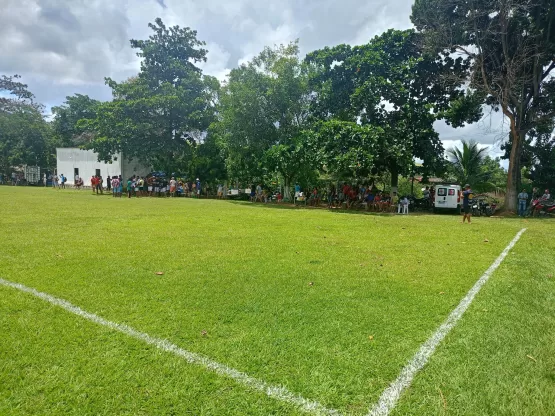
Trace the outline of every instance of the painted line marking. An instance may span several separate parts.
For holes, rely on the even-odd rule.
[[[11,282],[0,278],[0,284],[32,295],[92,322],[119,332],[146,343],[159,349],[176,355],[184,359],[189,363],[202,367],[215,373],[232,379],[238,383],[263,393],[272,398],[295,406],[304,412],[319,415],[330,415],[337,416],[341,414],[336,410],[329,409],[315,401],[309,400],[289,391],[285,387],[272,385],[215,361],[203,355],[188,351],[181,348],[165,339],[153,337],[124,324],[119,324],[105,319],[95,314],[86,311],[74,305],[67,301],[18,283]]]
[[[436,331],[421,347],[418,351],[402,370],[397,379],[386,388],[375,405],[369,411],[368,416],[387,416],[395,407],[404,390],[410,386],[414,377],[426,364],[431,355],[434,353],[439,344],[457,323],[473,301],[476,295],[503,261],[510,251],[518,241],[527,228],[525,228],[518,232],[518,233],[494,262],[486,271]]]

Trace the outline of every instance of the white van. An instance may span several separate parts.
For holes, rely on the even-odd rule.
[[[462,212],[461,211],[462,201],[462,196],[461,187],[457,185],[435,185],[435,196],[433,208],[434,212],[438,212],[445,209],[454,210],[458,213]]]

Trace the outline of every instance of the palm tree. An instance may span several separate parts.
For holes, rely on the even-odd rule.
[[[488,173],[483,172],[482,167],[484,158],[487,153],[487,148],[479,148],[479,143],[473,140],[468,141],[462,140],[462,149],[455,147],[448,149],[447,152],[451,165],[452,173],[461,185],[471,184],[474,189],[480,191],[486,191],[491,189],[493,185],[488,182]]]

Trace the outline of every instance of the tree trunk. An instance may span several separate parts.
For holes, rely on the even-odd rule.
[[[504,208],[508,211],[517,212],[517,199],[520,176],[520,165],[522,149],[522,140],[521,133],[515,123],[511,123],[511,128],[512,144],[509,165],[506,191]]]
[[[398,192],[399,172],[398,167],[396,163],[392,163],[390,167],[391,179],[391,194],[396,193]]]
[[[290,178],[285,176],[284,176],[284,193],[283,197],[284,201],[288,201],[290,202],[292,201],[290,183]]]

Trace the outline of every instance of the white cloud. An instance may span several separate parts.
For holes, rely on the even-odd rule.
[[[207,42],[208,62],[202,65],[205,72],[222,80],[230,69],[255,57],[265,47],[300,39],[300,47],[303,54],[319,48],[345,43],[362,44],[389,28],[405,29],[411,27],[410,14],[413,0],[345,0],[341,2],[334,0],[226,0],[121,0],[116,2],[109,0],[0,0],[0,74],[21,74],[39,100],[49,105],[58,105],[69,95],[79,92],[100,99],[110,99],[110,90],[103,85],[106,75],[121,81],[138,72],[140,63],[129,43],[129,38],[143,39],[151,34],[147,24],[160,16],[167,25],[187,26],[198,31],[198,38]],[[443,123],[435,124],[445,144],[461,139],[472,139],[490,145],[507,135],[507,129],[498,113],[479,122],[461,129],[453,129]]]

